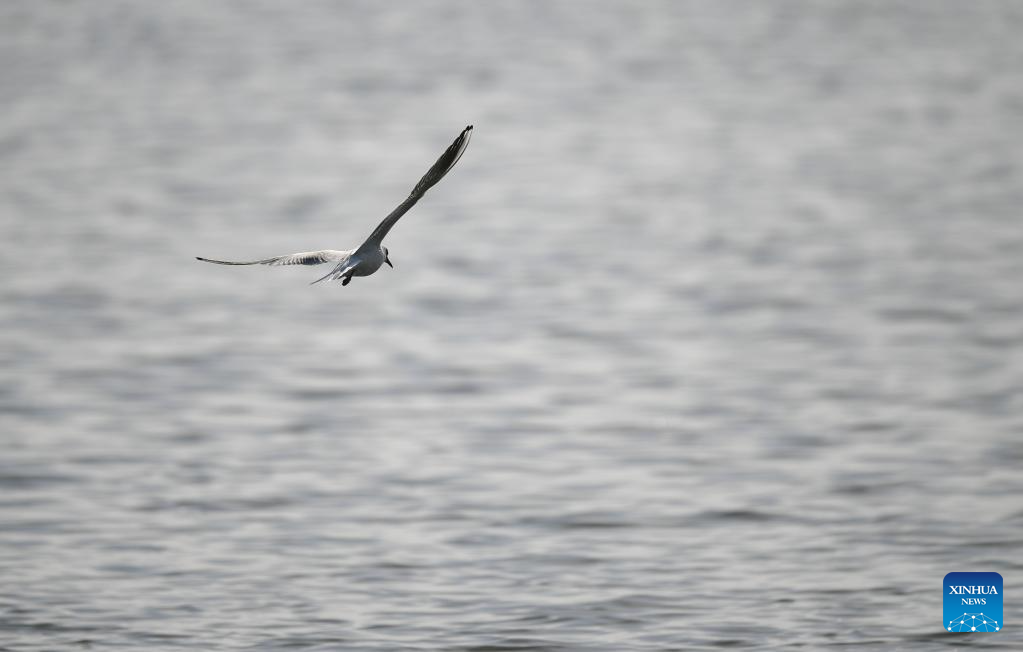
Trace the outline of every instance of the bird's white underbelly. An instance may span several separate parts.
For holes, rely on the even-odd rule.
[[[354,270],[353,276],[367,276],[373,274],[383,265],[385,258],[384,252],[379,249],[375,249],[367,252],[358,253],[359,261]]]

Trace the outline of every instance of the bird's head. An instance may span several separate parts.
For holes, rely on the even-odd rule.
[[[384,262],[390,266],[393,270],[394,266],[389,259],[389,253],[387,248],[386,247],[382,247],[384,255],[385,260]]]

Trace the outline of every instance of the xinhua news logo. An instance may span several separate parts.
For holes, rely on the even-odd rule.
[[[1000,574],[993,572],[950,572],[943,579],[943,607],[944,627],[947,632],[998,632],[1003,626],[1003,580]]]

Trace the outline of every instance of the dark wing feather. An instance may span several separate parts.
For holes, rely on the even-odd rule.
[[[363,245],[363,247],[372,244],[379,246],[383,239],[398,220],[416,204],[426,191],[441,180],[453,167],[459,161],[467,146],[474,126],[468,125],[433,165],[416,185],[408,197],[385,218],[375,229]]]

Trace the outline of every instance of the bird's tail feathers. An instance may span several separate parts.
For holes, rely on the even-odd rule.
[[[328,279],[337,280],[346,276],[348,277],[342,285],[347,285],[357,265],[350,260],[338,264],[327,274],[312,282],[310,285],[315,284]]]

